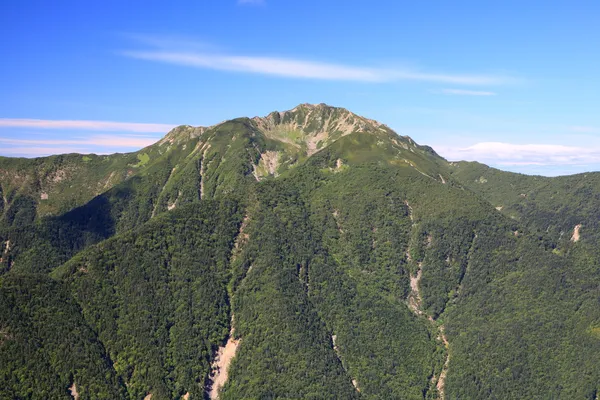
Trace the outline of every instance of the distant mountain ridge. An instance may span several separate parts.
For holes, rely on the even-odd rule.
[[[322,103],[316,105],[302,104],[288,111],[274,111],[265,117],[239,118],[207,127],[194,127],[183,125],[174,128],[156,143],[133,153],[107,155],[59,155],[29,159],[0,157],[1,194],[0,207],[3,222],[10,224],[15,217],[30,222],[40,217],[61,214],[88,201],[131,177],[145,174],[155,164],[174,164],[173,169],[181,168],[182,163],[204,157],[204,152],[210,155],[213,143],[238,138],[229,131],[234,125],[242,126],[250,131],[242,133],[256,139],[257,134],[262,137],[252,142],[256,145],[264,140],[278,142],[277,148],[272,150],[254,146],[262,153],[257,162],[254,155],[249,155],[255,176],[259,178],[280,173],[304,161],[309,157],[342,137],[355,133],[365,133],[391,139],[394,145],[405,150],[425,150],[438,160],[442,160],[430,147],[417,145],[409,136],[400,136],[386,126],[376,121],[358,116],[343,108],[332,107]],[[405,161],[410,165],[414,165],[410,159]],[[73,189],[73,182],[77,182],[77,188]]]
[[[34,159],[0,158],[0,398],[18,398],[111,399],[299,398],[322,399],[496,399],[597,398],[600,386],[600,173],[554,178],[534,177],[500,171],[478,163],[448,162],[427,146],[422,146],[382,124],[333,106],[302,104],[292,109],[254,118],[240,117],[208,127],[178,126],[152,145],[133,153],[106,155],[63,155]]]

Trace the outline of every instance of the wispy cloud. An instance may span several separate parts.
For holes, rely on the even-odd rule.
[[[441,72],[429,72],[412,68],[380,67],[372,67],[313,61],[310,60],[256,55],[238,55],[199,49],[189,45],[189,41],[184,45],[180,42],[161,39],[152,41],[144,40],[144,44],[154,47],[148,50],[139,50],[123,51],[119,54],[132,58],[197,68],[236,72],[259,74],[281,77],[323,80],[369,82],[418,81],[465,85],[496,85],[516,82],[516,79],[508,76],[481,74],[460,74]]]
[[[95,153],[88,148],[68,147],[46,147],[42,146],[38,147],[27,146],[25,147],[16,147],[2,148],[0,155],[5,156],[32,157],[40,157],[58,154],[66,154],[73,153],[86,154]],[[97,154],[102,154],[107,152],[94,152]]]
[[[107,154],[126,151],[134,151],[150,145],[159,140],[159,138],[155,137],[140,135],[131,135],[108,134],[104,135],[94,135],[87,137],[77,137],[65,139],[51,139],[47,138],[33,139],[0,138],[0,155],[7,156],[37,157],[58,154],[74,153],[87,154],[91,153],[100,154]]]
[[[497,95],[497,93],[489,91],[466,90],[462,89],[442,89],[438,92],[440,93],[448,95],[452,95],[475,96],[493,96]]]
[[[27,128],[50,129],[85,130],[106,131],[139,132],[151,133],[149,132],[166,133],[175,126],[166,124],[142,123],[118,122],[106,121],[74,120],[51,120],[29,119],[20,119],[0,118],[0,128]]]
[[[115,148],[142,148],[156,142],[159,138],[151,137],[124,135],[94,135],[87,138],[61,139],[28,139],[0,138],[0,143],[7,145],[28,145],[33,147],[45,145],[56,146],[72,145],[85,146],[101,146]]]
[[[600,163],[600,147],[584,147],[549,144],[517,144],[498,142],[484,142],[461,148],[457,147],[441,146],[436,149],[441,155],[450,160],[457,160],[478,161],[494,165],[513,166],[522,166],[531,165],[546,166],[569,165],[580,165]]]

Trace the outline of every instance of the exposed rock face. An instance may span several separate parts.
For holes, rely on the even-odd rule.
[[[228,379],[228,370],[232,361],[235,356],[241,339],[234,339],[234,331],[232,327],[227,343],[219,349],[212,366],[212,371],[209,378],[211,382],[209,396],[210,400],[215,400],[219,398],[219,391],[224,386]]]
[[[358,116],[345,109],[332,107],[324,104],[302,104],[289,111],[273,112],[265,117],[256,117],[252,119],[258,129],[270,138],[282,141],[286,143],[304,150],[307,155],[311,155],[332,142],[342,137],[355,132],[384,131],[390,131],[388,127],[373,120]]]

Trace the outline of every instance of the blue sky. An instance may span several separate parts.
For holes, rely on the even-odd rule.
[[[28,157],[67,152],[101,153],[131,151],[154,142],[176,124],[210,125],[239,116],[267,115],[270,111],[290,109],[300,103],[329,103],[379,121],[422,144],[430,145],[449,160],[477,160],[502,169],[533,174],[553,175],[600,170],[600,3],[596,1],[431,1],[366,1],[202,0],[170,2],[158,1],[45,1],[9,0],[0,5],[0,88],[0,155]]]

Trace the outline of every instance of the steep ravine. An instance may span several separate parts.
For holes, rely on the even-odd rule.
[[[417,262],[418,269],[414,275],[410,273],[410,292],[407,298],[407,304],[410,310],[418,317],[426,317],[433,327],[437,334],[436,337],[443,345],[445,349],[445,360],[441,371],[438,378],[433,374],[431,380],[432,386],[435,382],[439,399],[445,400],[445,384],[450,357],[449,350],[449,343],[445,334],[445,328],[443,324],[439,324],[431,315],[427,315],[422,309],[422,296],[420,290],[420,284],[422,277],[422,272],[423,262]],[[408,215],[412,223],[412,230],[417,226],[413,213],[413,209],[406,199],[405,204],[408,211]],[[409,248],[406,252],[406,258],[409,263],[413,261]]]
[[[348,374],[348,372],[342,360],[342,357],[338,347],[336,344],[337,335],[332,335],[331,340],[332,340],[333,348],[344,369]],[[355,378],[351,377],[351,381],[357,392],[361,391],[359,387],[358,382]]]
[[[437,340],[441,342],[445,349],[445,360],[441,371],[438,378],[434,374],[431,380],[432,384],[435,383],[438,393],[439,399],[444,400],[445,398],[445,383],[447,375],[450,358],[449,349],[449,343],[445,334],[445,326],[442,324],[438,324],[436,320],[430,315],[428,315],[421,309],[422,299],[420,291],[420,283],[422,276],[422,263],[418,263],[419,268],[416,274],[410,276],[410,283],[411,291],[407,299],[409,308],[419,317],[426,317],[437,332]]]
[[[233,360],[236,354],[242,338],[235,339],[235,316],[232,310],[231,314],[230,331],[227,341],[224,346],[219,347],[212,364],[207,386],[206,391],[211,400],[215,400],[219,398],[219,392],[226,383],[228,379],[228,371]],[[237,236],[235,240],[230,260],[232,264],[237,260],[243,248],[249,242],[249,235],[246,231],[250,218],[247,213],[243,219]],[[243,282],[252,267],[250,266],[241,282]],[[230,292],[230,299],[233,297]]]
[[[410,286],[411,290],[407,299],[407,303],[412,312],[419,316],[425,316],[433,327],[436,333],[436,338],[443,346],[445,350],[444,362],[440,371],[439,376],[433,375],[430,382],[435,385],[438,394],[438,398],[444,400],[446,397],[445,387],[450,359],[449,342],[445,333],[445,325],[438,322],[439,318],[435,318],[422,310],[422,296],[420,290],[420,285],[422,274],[423,262],[417,262],[418,269],[415,274],[410,276]],[[457,296],[462,291],[462,280],[469,268],[471,258],[475,247],[475,243],[478,238],[478,234],[474,231],[468,252],[466,269],[458,282],[456,289]],[[414,221],[410,205],[406,201],[406,204],[409,209],[409,217]],[[409,249],[407,252],[407,259],[409,262],[412,260]],[[428,238],[428,245],[430,245],[432,239],[430,235]],[[451,259],[449,255],[446,263]],[[417,226],[413,221],[413,227]]]

